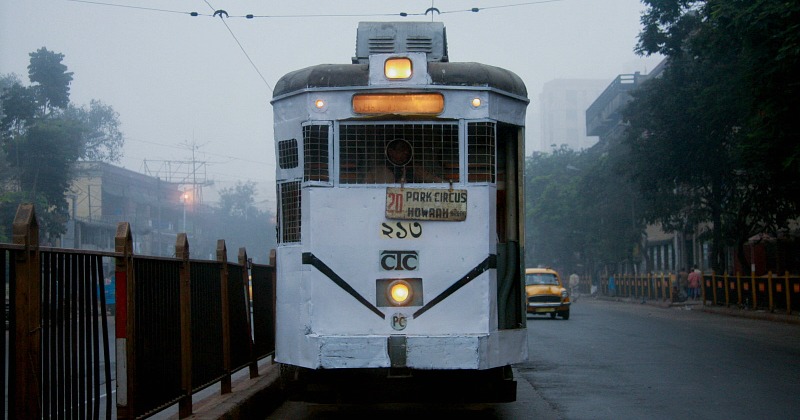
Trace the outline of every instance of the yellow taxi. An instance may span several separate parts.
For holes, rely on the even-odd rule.
[[[527,314],[549,314],[552,319],[559,315],[565,320],[569,319],[571,302],[568,290],[562,284],[559,274],[554,270],[547,268],[528,268],[525,272],[525,278],[527,301]]]

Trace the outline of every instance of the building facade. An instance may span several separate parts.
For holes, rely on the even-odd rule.
[[[546,152],[564,145],[574,150],[587,149],[597,142],[597,137],[587,133],[586,116],[585,111],[608,84],[608,80],[582,79],[558,79],[549,82],[544,85],[539,98],[540,105],[539,110],[540,134],[538,150]]]
[[[192,214],[191,202],[185,198],[179,184],[167,182],[103,162],[78,162],[75,171],[75,176],[68,194],[70,217],[66,232],[61,238],[61,246],[68,248],[100,250],[113,250],[117,223],[124,221],[130,223],[134,241],[134,253],[146,255],[173,256],[177,233],[185,230],[186,211]]]

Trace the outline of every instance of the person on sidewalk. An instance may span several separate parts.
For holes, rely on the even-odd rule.
[[[609,274],[608,285],[608,292],[611,297],[615,297],[616,293],[615,282],[613,274],[611,274],[610,276]]]
[[[693,300],[697,300],[700,296],[700,288],[702,280],[702,276],[699,269],[694,265],[692,272],[688,276],[688,296]]]

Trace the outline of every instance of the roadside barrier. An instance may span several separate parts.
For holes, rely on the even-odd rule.
[[[712,273],[703,275],[703,285],[702,289],[704,301],[708,302],[714,305],[727,306],[735,306],[743,308],[758,309],[773,311],[783,311],[787,314],[800,310],[800,276],[791,274],[787,271],[781,276],[770,272],[766,275],[757,277],[753,274],[748,277],[738,273],[732,276],[725,272],[722,276]]]
[[[786,272],[782,275],[776,275],[770,272],[763,276],[743,276],[739,273],[732,275],[726,273],[719,275],[712,272],[702,274],[701,301],[707,305],[731,306],[772,311],[784,311],[787,315],[800,310],[800,276]],[[611,276],[600,279],[600,294],[607,296],[672,301],[676,300],[677,275],[673,273],[663,273],[631,274],[613,275],[613,288],[611,282]]]

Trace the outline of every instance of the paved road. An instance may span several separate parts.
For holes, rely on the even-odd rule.
[[[514,403],[450,406],[406,404],[355,406],[318,405],[288,402],[267,418],[339,419],[358,417],[411,418],[415,416],[456,416],[464,418],[611,419],[664,419],[687,418],[709,419],[796,418],[800,404],[800,326],[796,325],[723,316],[691,310],[583,298],[573,306],[571,319],[566,321],[544,317],[529,318],[530,357],[528,362],[515,366],[518,385],[518,401]]]
[[[796,416],[800,405],[800,365],[797,361],[800,354],[800,327],[796,325],[723,316],[684,309],[584,299],[575,304],[572,318],[565,322],[537,319],[528,321],[531,341],[529,361],[517,367],[523,377],[533,384],[534,389],[562,418],[655,419],[695,418],[712,419],[792,418]]]

